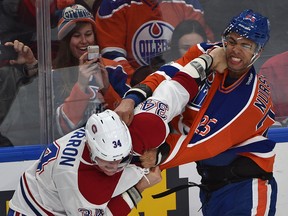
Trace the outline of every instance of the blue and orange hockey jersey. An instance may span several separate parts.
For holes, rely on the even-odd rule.
[[[197,94],[187,105],[184,111],[181,115],[174,119],[174,125],[180,133],[176,134],[170,133],[166,140],[171,149],[169,156],[160,167],[163,169],[168,168],[195,161],[203,161],[208,165],[224,166],[230,164],[234,159],[240,155],[248,157],[254,161],[263,169],[268,172],[272,172],[275,155],[273,151],[275,142],[266,138],[267,129],[274,123],[274,115],[270,87],[264,76],[256,74],[254,67],[250,67],[252,68],[244,74],[233,84],[227,87],[223,85],[227,77],[228,69],[222,74],[215,72],[208,78]],[[195,58],[206,52],[214,46],[219,44],[202,43],[192,47],[189,50],[182,58],[171,64],[165,65],[156,72],[148,77],[144,82],[154,90],[157,85],[162,81],[167,79],[167,75],[173,76],[178,71],[185,65]],[[177,99],[172,96],[167,100],[177,103]]]

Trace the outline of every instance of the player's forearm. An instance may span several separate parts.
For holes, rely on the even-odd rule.
[[[108,207],[108,212],[109,210],[112,215],[123,216],[127,216],[131,211],[138,203],[142,198],[141,193],[134,187],[132,187],[122,194],[115,197],[110,200],[107,207]]]

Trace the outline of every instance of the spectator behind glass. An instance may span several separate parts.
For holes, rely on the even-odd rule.
[[[199,22],[195,20],[185,20],[177,25],[173,32],[170,44],[170,47],[168,51],[163,54],[163,58],[164,58],[166,62],[169,62],[177,59],[184,55],[185,53],[192,45],[207,41],[207,37],[205,31]]]
[[[265,62],[260,69],[259,73],[264,75],[269,81],[271,87],[272,97],[274,105],[276,120],[280,122],[283,126],[287,126],[288,122],[288,96],[287,98],[288,92],[287,84],[288,82],[288,76],[287,72],[288,68],[288,51],[281,53],[272,57]]]
[[[101,49],[102,56],[119,62],[124,68],[123,75],[112,73],[109,72],[109,79],[111,84],[120,96],[122,97],[128,89],[127,86],[119,86],[119,76],[123,79],[127,80],[129,86],[132,75],[139,66],[149,65],[151,59],[161,54],[168,49],[169,44],[174,28],[182,21],[188,19],[197,20],[203,27],[210,40],[215,39],[211,30],[205,22],[202,8],[198,0],[190,1],[191,0],[181,1],[159,1],[155,0],[119,1],[107,0],[109,1],[102,1],[96,17],[97,38]]]
[[[87,9],[80,5],[73,5],[64,9],[58,24],[58,37],[60,41],[59,50],[53,64],[53,79],[55,103],[56,114],[56,123],[59,135],[65,134],[83,125],[91,114],[101,112],[108,106],[113,108],[114,99],[109,89],[109,82],[106,70],[103,65],[108,62],[112,64],[110,60],[99,58],[88,60],[87,46],[96,44],[96,31],[94,17]],[[104,99],[104,93],[108,101],[111,100],[107,105]],[[102,80],[99,78],[99,74],[102,75]]]
[[[0,44],[4,44],[7,42],[11,42],[17,39],[21,41],[25,41],[25,44],[29,44],[30,47],[36,45],[32,41],[35,35],[35,28],[36,24],[34,15],[29,9],[30,2],[21,0],[2,0],[0,3]],[[0,114],[0,126],[2,125],[1,130],[0,135],[0,146],[12,146],[11,141],[1,133],[6,134],[6,128],[10,128],[10,124],[5,127],[2,124],[5,119],[19,91],[19,88],[25,84],[27,84],[31,81],[25,73],[23,69],[23,65],[16,66],[10,64],[7,59],[3,60],[1,55],[0,57],[0,105],[1,109]],[[8,121],[9,123],[12,121]]]
[[[37,78],[31,80],[23,70],[24,63],[19,65],[10,65],[9,61],[0,61],[1,79],[0,84],[1,94],[0,98],[1,102],[1,114],[0,121],[1,133],[10,139],[13,145],[24,145],[39,143],[40,134],[39,107],[38,86],[38,82]],[[35,6],[36,0],[0,0],[0,42],[3,46],[6,42],[10,42],[14,43],[18,40],[17,44],[24,44],[32,50],[35,56],[37,55],[36,26],[36,11]],[[1,145],[9,140],[0,135],[0,141]],[[54,20],[54,16],[51,12],[51,26],[55,25]],[[54,5],[53,0],[49,0],[52,9]]]
[[[0,55],[0,63],[2,62],[4,65],[0,67],[0,108],[1,106],[0,113],[0,125],[3,122],[12,105],[13,102],[21,86],[26,85],[32,82],[32,78],[36,77],[37,71],[37,61],[34,56],[32,50],[27,46],[17,40],[13,42],[6,42],[4,47],[12,46],[15,51],[15,59],[5,60],[1,59],[8,53],[2,53],[3,52],[8,52],[3,50]],[[9,139],[0,133],[0,147],[8,146],[12,146],[13,145]],[[13,53],[13,49],[9,52]]]

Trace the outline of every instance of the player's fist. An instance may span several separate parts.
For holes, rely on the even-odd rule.
[[[136,185],[137,190],[141,193],[146,189],[153,186],[157,184],[162,180],[161,171],[159,167],[157,166],[158,167],[151,168],[148,174],[144,174],[146,175],[142,177],[142,178]]]
[[[217,47],[213,49],[209,52],[209,53],[213,59],[213,62],[211,68],[212,69],[222,74],[227,67],[226,55],[225,50],[223,47]]]
[[[157,154],[158,150],[155,148],[156,149],[151,149],[144,152],[140,157],[141,164],[144,168],[148,168],[155,167],[156,165],[157,158]]]
[[[131,123],[133,119],[134,113],[134,108],[135,104],[134,100],[127,98],[128,99],[123,99],[120,104],[116,107],[114,111],[118,114],[122,121],[123,121],[129,126]]]

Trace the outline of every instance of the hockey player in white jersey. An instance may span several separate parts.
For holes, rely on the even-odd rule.
[[[152,168],[148,174],[145,170],[130,163],[133,151],[130,134],[125,124],[114,111],[107,110],[101,113],[92,115],[88,120],[86,126],[76,130],[66,135],[47,146],[39,159],[22,175],[19,186],[15,192],[13,197],[9,204],[9,216],[16,215],[35,215],[39,216],[54,215],[79,215],[92,216],[128,215],[131,210],[142,198],[141,193],[143,190],[156,184],[161,181],[161,174],[158,167]]]

